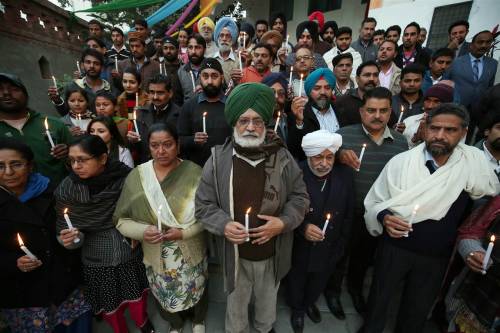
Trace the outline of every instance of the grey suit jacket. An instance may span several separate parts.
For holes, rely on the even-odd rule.
[[[460,96],[461,104],[470,109],[476,105],[486,90],[494,84],[494,80],[497,69],[498,63],[497,61],[489,57],[484,56],[483,69],[481,76],[477,82],[474,81],[472,68],[469,53],[466,54],[455,59],[452,64],[449,78],[455,82],[456,88]]]

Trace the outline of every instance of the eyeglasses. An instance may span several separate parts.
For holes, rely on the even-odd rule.
[[[88,157],[86,158],[79,158],[75,159],[71,158],[68,159],[68,165],[81,164],[79,165],[84,164],[89,161],[95,158],[93,157]]]
[[[26,167],[27,163],[17,162],[13,162],[15,163],[7,164],[0,164],[0,173],[4,173],[7,169],[8,168],[15,172],[20,171],[24,168]]]
[[[296,61],[300,62],[300,61],[304,60],[304,61],[308,60],[312,60],[314,58],[311,56],[298,56],[297,58],[296,56]]]
[[[237,123],[239,126],[246,127],[251,123],[257,128],[263,128],[264,126],[264,122],[262,119],[258,118],[254,119],[242,118],[237,121]]]

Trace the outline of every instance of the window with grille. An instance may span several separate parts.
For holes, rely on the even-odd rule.
[[[448,27],[454,22],[460,20],[468,20],[473,1],[469,1],[460,3],[442,6],[434,8],[434,11],[430,29],[429,30],[427,46],[428,47],[434,50],[446,46],[448,43]]]
[[[289,21],[293,19],[293,13],[294,1],[292,0],[271,0],[270,5],[270,16],[271,16],[276,13],[283,13],[285,16],[287,21]]]
[[[309,0],[308,13],[309,14],[315,11],[319,11],[323,12],[341,9],[342,5],[342,0]]]

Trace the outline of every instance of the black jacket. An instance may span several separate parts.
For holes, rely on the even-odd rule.
[[[431,56],[425,49],[424,50],[420,44],[416,44],[416,53],[414,62],[415,64],[419,64],[425,68],[427,70],[428,68],[431,57]],[[396,57],[394,60],[395,64],[400,68],[403,69],[403,56],[404,54],[403,45],[399,45],[398,52]]]
[[[0,271],[0,308],[42,307],[46,307],[52,304],[58,305],[67,298],[81,282],[81,277],[79,251],[67,251],[56,239],[55,223],[56,217],[54,206],[53,191],[49,188],[43,193],[23,204],[13,195],[3,188],[0,188],[0,209],[2,213],[0,217]],[[28,249],[44,263],[39,268],[27,273],[20,271],[17,267],[17,258],[24,256],[17,241],[17,233],[19,233]]]
[[[303,123],[303,129],[298,129],[296,125],[296,119],[290,108],[287,110],[288,132],[287,145],[289,150],[296,159],[300,161],[304,160],[306,158],[301,146],[303,136],[309,133],[316,131],[320,129],[320,125],[310,103],[306,103],[303,113],[304,118]],[[339,113],[334,105],[332,105],[335,114],[340,127],[349,125],[349,118]]]
[[[324,183],[311,172],[305,161],[300,164],[310,199],[310,206],[309,211],[305,216],[303,223],[295,230],[293,253],[293,265],[303,266],[304,272],[322,272],[330,270],[344,253],[350,236],[354,199],[353,169],[337,162],[328,176],[323,192],[320,191]],[[324,242],[312,242],[305,239],[304,234],[306,224],[315,224],[322,230],[328,213],[332,215],[326,231]]]

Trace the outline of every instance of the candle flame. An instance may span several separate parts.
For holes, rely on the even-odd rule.
[[[366,148],[367,144],[365,142],[363,145],[363,148]]]
[[[405,112],[404,111],[404,107],[402,104],[400,108],[401,108],[401,113]]]
[[[277,117],[279,118],[281,114],[280,110],[279,112],[278,110],[278,116]]]
[[[419,208],[419,204],[417,204],[414,206],[413,213],[416,214],[416,212],[417,212]]]
[[[327,214],[327,220],[329,220],[331,216],[331,214]]]
[[[55,76],[52,75],[52,79],[55,80]]]
[[[19,245],[20,246],[24,246],[23,240],[22,239],[19,233],[17,233],[17,237]]]
[[[490,239],[490,242],[495,242],[495,235],[492,235]]]
[[[303,78],[303,74],[300,75],[302,81]]]
[[[293,66],[291,66],[290,71],[291,72],[293,72]]]
[[[46,116],[45,119],[44,124],[47,131],[49,130],[48,119]]]
[[[68,208],[65,208],[63,212],[63,214],[67,214],[68,210]]]
[[[251,207],[249,207],[246,212],[246,214],[249,214],[251,211]]]
[[[203,117],[206,117],[208,113],[206,112],[204,112],[203,115]]]

